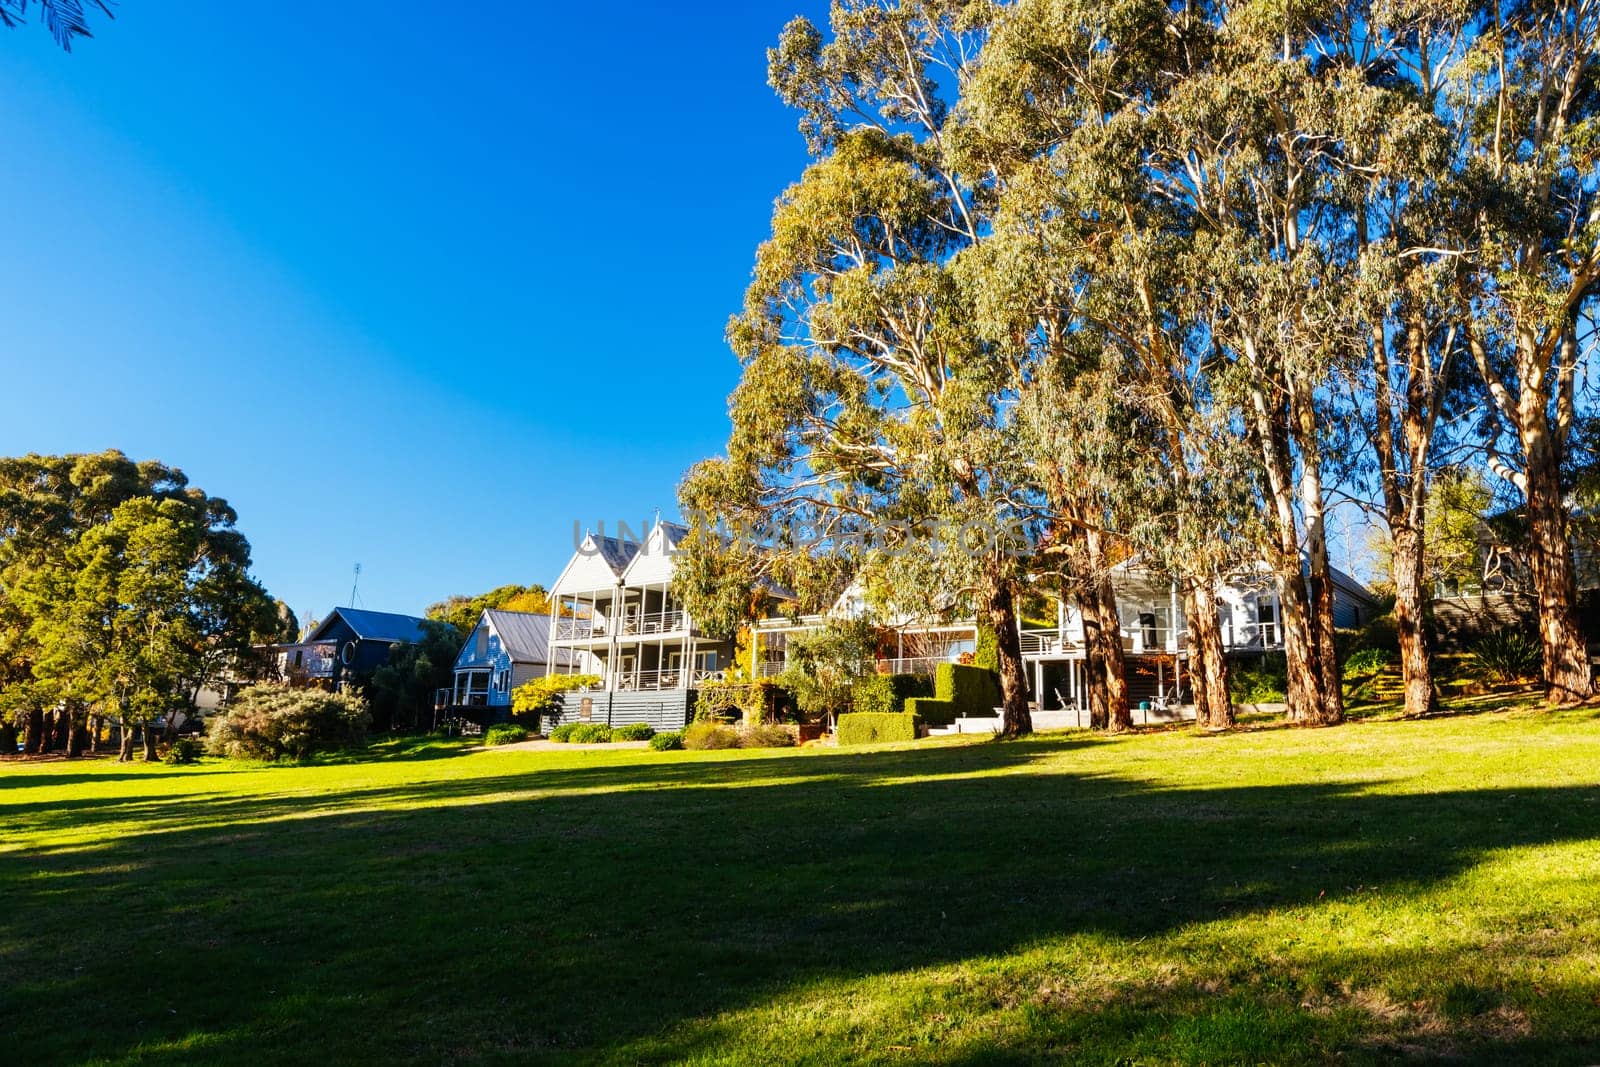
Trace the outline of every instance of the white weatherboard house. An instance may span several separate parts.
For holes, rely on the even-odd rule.
[[[1187,630],[1181,598],[1173,585],[1131,560],[1114,568],[1113,577],[1131,701],[1136,708],[1149,702],[1148,719],[1193,716],[1187,681]],[[1081,615],[1074,605],[1057,600],[1054,626],[1020,625],[1019,636],[1034,706],[1040,713],[1062,712],[1060,725],[1086,721],[1085,639]],[[1224,649],[1232,655],[1249,655],[1283,650],[1280,600],[1270,573],[1264,564],[1219,586],[1217,594]],[[879,660],[879,670],[888,673],[931,673],[939,662],[954,662],[976,649],[977,627],[974,619],[923,623],[909,617],[894,621],[896,653]],[[785,669],[788,636],[822,626],[828,617],[857,618],[867,610],[858,589],[847,590],[827,616],[764,619],[755,626],[758,673],[771,677]],[[1370,618],[1376,606],[1376,597],[1354,578],[1334,570],[1335,620],[1339,627],[1355,627]]]
[[[621,724],[643,720],[660,729],[677,729],[692,717],[697,687],[732,667],[734,645],[701,632],[673,591],[674,551],[687,532],[683,526],[657,520],[641,541],[589,532],[551,590],[550,644],[556,672],[598,674],[602,684],[571,697],[564,717]],[[1150,705],[1149,718],[1188,716],[1187,635],[1181,600],[1173,586],[1134,559],[1113,570],[1131,702]],[[1054,625],[1021,625],[1019,636],[1034,705],[1042,713],[1057,712],[1063,724],[1074,722],[1086,709],[1084,631],[1077,608],[1057,601]],[[1225,651],[1237,656],[1281,651],[1280,604],[1273,578],[1264,563],[1222,584],[1217,591]],[[930,603],[927,621],[910,611],[891,621],[894,648],[883,652],[877,668],[884,673],[932,673],[939,662],[956,662],[977,649],[977,624],[971,617],[950,619]],[[826,615],[764,618],[754,625],[751,654],[756,674],[772,677],[785,669],[789,636],[822,627],[829,618],[855,618],[869,610],[858,588],[847,589]],[[1372,616],[1377,598],[1354,578],[1334,570],[1335,624],[1354,627]]]
[[[701,634],[673,591],[673,553],[687,530],[678,524],[657,520],[640,543],[627,537],[589,532],[551,589],[550,633],[557,673],[596,673],[603,679],[600,687],[571,697],[563,714],[568,721],[587,719],[617,725],[645,721],[659,729],[680,729],[692,716],[696,687],[709,678],[720,677],[733,660],[733,644]],[[592,665],[580,670],[579,661]]]

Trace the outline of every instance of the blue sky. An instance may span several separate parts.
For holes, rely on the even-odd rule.
[[[119,449],[169,462],[236,506],[262,581],[302,615],[346,602],[356,561],[366,607],[412,612],[443,596],[513,582],[550,583],[572,550],[573,526],[673,511],[676,481],[691,462],[721,449],[737,365],[722,340],[778,195],[806,163],[796,121],[765,85],[765,50],[794,13],[824,14],[820,2],[563,5],[489,0],[462,18],[447,5],[367,0],[328,5],[177,4],[127,0],[68,56],[36,24],[0,35],[0,171],[6,194],[0,202],[0,454]]]

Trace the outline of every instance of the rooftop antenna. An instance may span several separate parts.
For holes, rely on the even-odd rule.
[[[358,562],[354,564],[353,573],[353,581],[349,606],[353,608],[357,605],[358,593],[359,579],[362,569],[361,564]]]

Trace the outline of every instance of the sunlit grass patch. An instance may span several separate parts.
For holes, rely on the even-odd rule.
[[[30,1062],[540,1060],[744,1062],[949,1062],[1070,1059],[1081,1062],[1382,1062],[1398,1057],[1593,1062],[1600,1047],[1600,727],[1591,708],[1551,714],[1522,707],[1421,721],[1373,721],[1332,730],[1258,728],[1217,737],[1181,728],[1108,739],[1073,730],[1016,743],[958,740],[874,750],[473,752],[458,742],[387,743],[368,758],[272,768],[204,762],[194,768],[58,762],[0,769],[0,987],[7,989],[10,1036]]]

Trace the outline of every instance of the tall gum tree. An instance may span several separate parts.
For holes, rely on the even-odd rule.
[[[984,176],[960,172],[947,141],[949,100],[959,96],[986,31],[991,4],[926,1],[898,3],[836,2],[831,13],[831,40],[805,18],[792,21],[769,56],[770,80],[783,99],[803,112],[802,129],[815,160],[775,209],[771,238],[761,246],[743,312],[730,324],[729,340],[744,365],[741,381],[729,403],[733,426],[726,456],[691,470],[681,492],[699,527],[740,509],[780,533],[766,553],[791,558],[855,543],[891,576],[933,567],[949,588],[963,588],[997,637],[1004,734],[1016,737],[1032,731],[1016,619],[1016,596],[1028,569],[1030,489],[1009,445],[1010,408],[1023,370],[973,329],[971,279],[960,260],[986,233]],[[714,537],[703,532],[691,545],[716,550]]]
[[[1594,310],[1600,273],[1600,222],[1595,175],[1600,163],[1600,100],[1594,82],[1600,51],[1600,5],[1590,0],[1559,0],[1546,3],[1487,3],[1475,12],[1480,27],[1451,82],[1448,99],[1464,129],[1463,178],[1475,186],[1476,227],[1471,236],[1471,275],[1459,289],[1460,319],[1469,351],[1487,389],[1492,467],[1521,493],[1527,509],[1530,567],[1538,603],[1543,679],[1551,703],[1567,703],[1589,698],[1593,687],[1586,640],[1576,612],[1576,579],[1562,466],[1577,419],[1580,372],[1594,344]]]

